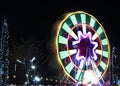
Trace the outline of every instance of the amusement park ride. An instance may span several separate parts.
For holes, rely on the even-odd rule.
[[[96,86],[117,86],[116,82],[117,82],[116,74],[115,70],[116,72],[116,49],[114,46],[112,49],[112,56],[111,53],[111,49],[107,35],[105,31],[105,30],[101,24],[95,17],[90,14],[83,11],[75,11],[77,12],[72,12],[67,14],[61,22],[59,23],[58,28],[56,39],[56,43],[57,55],[59,61],[63,69],[65,74],[64,76],[66,77],[66,76],[70,78],[66,80],[70,80],[72,81],[78,86],[84,85],[87,86],[92,86],[93,84]],[[7,28],[7,23],[5,19],[4,22],[2,29],[0,31],[0,35],[1,39],[0,42],[0,86],[9,86],[9,81],[8,72],[9,67],[8,52],[9,54],[8,42],[9,34]]]
[[[61,22],[59,23],[58,28],[56,39],[57,56],[60,63],[64,71],[65,75],[66,75],[72,80],[76,83],[80,85],[90,86],[94,84],[94,85],[99,86],[115,86],[115,83],[109,81],[113,81],[113,79],[116,83],[114,76],[115,78],[114,74],[115,74],[113,66],[113,58],[115,58],[114,50],[112,50],[112,62],[111,60],[111,56],[110,52],[111,52],[110,47],[109,40],[105,31],[105,30],[99,21],[93,16],[83,11],[79,11],[75,12],[72,12],[67,14]],[[111,73],[111,69],[113,70]]]

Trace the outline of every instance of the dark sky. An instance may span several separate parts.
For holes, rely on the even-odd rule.
[[[92,1],[80,0],[59,0],[61,1],[43,0],[41,3],[41,0],[37,1],[33,0],[24,1],[26,0],[17,0],[13,2],[13,1],[11,2],[10,0],[8,1],[0,2],[0,23],[2,22],[4,18],[6,18],[8,22],[8,24],[10,35],[11,37],[15,37],[19,39],[21,38],[33,40],[41,40],[45,42],[44,46],[48,46],[50,45],[46,45],[52,40],[52,33],[54,26],[55,23],[62,18],[63,14],[69,12],[80,11],[84,11],[88,13],[93,15],[94,17],[98,19],[98,21],[102,24],[105,29],[109,39],[111,46],[116,46],[119,51],[120,49],[120,40],[119,36],[120,32],[120,12],[119,7],[117,2],[107,2],[97,1],[95,0],[91,2]],[[51,51],[47,50],[49,51],[44,51],[45,53]]]
[[[61,1],[63,0],[58,1],[44,0],[41,2],[40,0],[39,2],[31,0],[31,1],[26,2],[23,0],[24,1],[19,0],[21,1],[15,1],[13,2],[9,1],[1,2],[0,9],[0,22],[5,18],[8,20],[9,30],[10,33],[18,37],[22,37],[26,39],[38,39],[43,40],[50,39],[52,33],[53,27],[53,26],[55,23],[57,21],[61,19],[63,14],[69,12],[71,12],[81,10],[87,12],[91,14],[98,19],[98,21],[102,24],[105,29],[110,41],[111,45],[119,45],[120,39],[118,39],[119,29],[119,22],[120,18],[119,14],[119,7],[117,4],[117,2],[113,2],[91,1],[80,1],[82,0],[76,1],[72,0],[68,1]]]

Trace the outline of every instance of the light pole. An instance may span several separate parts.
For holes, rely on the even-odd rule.
[[[28,73],[27,80],[29,86],[30,84],[30,71],[33,70],[34,70],[34,76],[35,74],[35,69],[36,67],[33,63],[36,58],[37,57],[33,57],[30,61],[30,67],[28,67],[27,75]]]
[[[30,65],[28,65],[28,68],[26,76],[27,78],[27,84],[30,85],[30,77],[31,75],[30,74],[31,70],[34,70],[34,74],[35,76],[35,72],[36,66],[32,63],[35,61],[36,57],[34,57],[30,60],[28,61],[30,61]],[[16,61],[21,64],[26,64],[24,60],[24,62],[18,59]],[[16,64],[15,66],[15,71],[16,69]]]

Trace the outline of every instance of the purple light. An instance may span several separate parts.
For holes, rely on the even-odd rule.
[[[80,31],[78,31],[78,39],[77,40],[72,42],[73,47],[74,46],[77,46],[77,53],[75,58],[79,61],[79,60],[83,60],[87,62],[86,65],[89,65],[90,64],[90,60],[92,57],[93,60],[97,60],[97,56],[95,52],[95,50],[98,46],[98,43],[93,41],[92,42],[92,38],[91,40],[92,36],[91,32],[89,32],[85,34],[84,34]]]

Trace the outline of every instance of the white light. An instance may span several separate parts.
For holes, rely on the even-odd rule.
[[[34,81],[40,82],[38,81],[42,80],[37,76],[35,76]]]
[[[33,57],[31,61],[32,62],[37,58],[35,57]]]
[[[31,69],[35,69],[36,67],[37,66],[33,65],[32,64]]]
[[[85,71],[83,79],[83,84],[88,84],[88,82],[92,82],[90,84],[98,84],[99,81],[98,78],[97,78],[92,70],[88,70],[86,71]],[[90,85],[90,86],[91,86],[92,85]]]
[[[17,59],[16,61],[22,64],[22,61],[21,61]]]
[[[16,78],[16,75],[13,75],[13,78]]]

